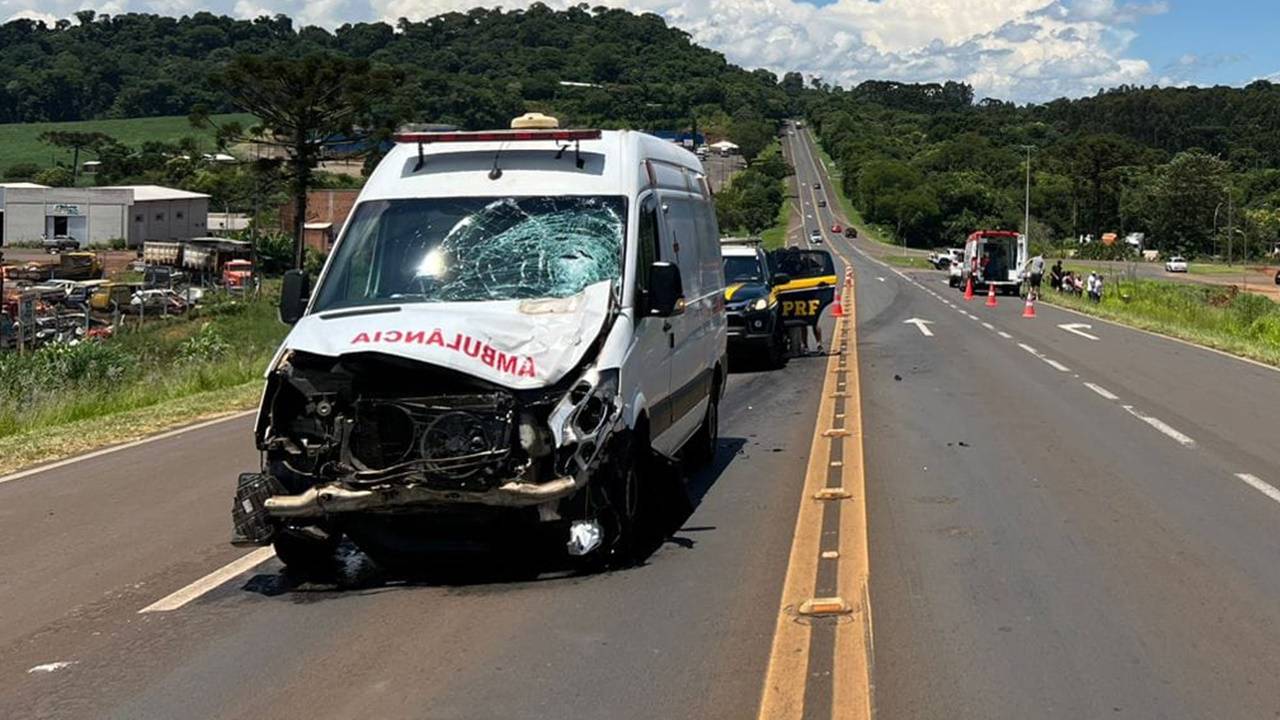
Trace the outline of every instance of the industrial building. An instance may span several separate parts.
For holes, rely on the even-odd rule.
[[[104,246],[123,239],[128,248],[140,247],[145,240],[177,240],[207,235],[208,195],[152,185],[81,188],[55,188],[29,183],[0,183],[0,246],[41,241],[42,237],[69,236],[79,241],[82,247]]]

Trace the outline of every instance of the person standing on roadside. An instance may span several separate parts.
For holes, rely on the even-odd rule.
[[[1064,290],[1063,284],[1064,274],[1061,260],[1057,260],[1051,269],[1051,288],[1060,292]]]
[[[1027,266],[1029,285],[1028,297],[1038,301],[1042,281],[1045,264],[1044,258],[1041,254],[1037,254],[1028,261]]]

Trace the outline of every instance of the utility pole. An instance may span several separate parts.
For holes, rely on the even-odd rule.
[[[1023,145],[1022,147],[1026,152],[1026,177],[1025,192],[1024,221],[1023,232],[1027,239],[1028,247],[1028,252],[1030,247],[1029,224],[1029,208],[1030,198],[1029,194],[1030,188],[1031,153],[1035,149],[1035,145]]]

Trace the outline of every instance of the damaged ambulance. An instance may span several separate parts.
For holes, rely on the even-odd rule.
[[[464,541],[486,531],[548,533],[589,568],[629,563],[654,482],[673,473],[671,462],[707,463],[716,452],[719,402],[725,385],[726,327],[718,233],[711,191],[698,158],[678,146],[635,131],[561,130],[553,119],[540,117],[500,131],[404,133],[370,176],[314,288],[300,270],[285,275],[280,318],[294,326],[270,365],[255,431],[262,467],[239,477],[233,508],[236,544],[272,544],[285,565],[304,571],[329,564],[343,536],[376,559],[392,557],[425,541]]]

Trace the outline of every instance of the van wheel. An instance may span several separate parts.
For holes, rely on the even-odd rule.
[[[603,532],[601,545],[587,555],[571,558],[572,565],[582,574],[591,574],[629,567],[640,561],[643,543],[642,533],[648,512],[642,478],[641,468],[647,457],[647,447],[636,447],[634,436],[618,440],[613,460],[601,468],[601,474],[589,490],[589,506],[601,524]]]
[[[277,556],[290,572],[304,579],[318,579],[330,577],[335,573],[337,566],[337,551],[341,535],[319,527],[314,526],[303,529],[281,528],[272,543]]]
[[[718,429],[718,390],[713,386],[702,424],[689,442],[686,451],[686,456],[690,462],[691,467],[698,468],[708,465],[714,460],[717,451],[719,438]]]

